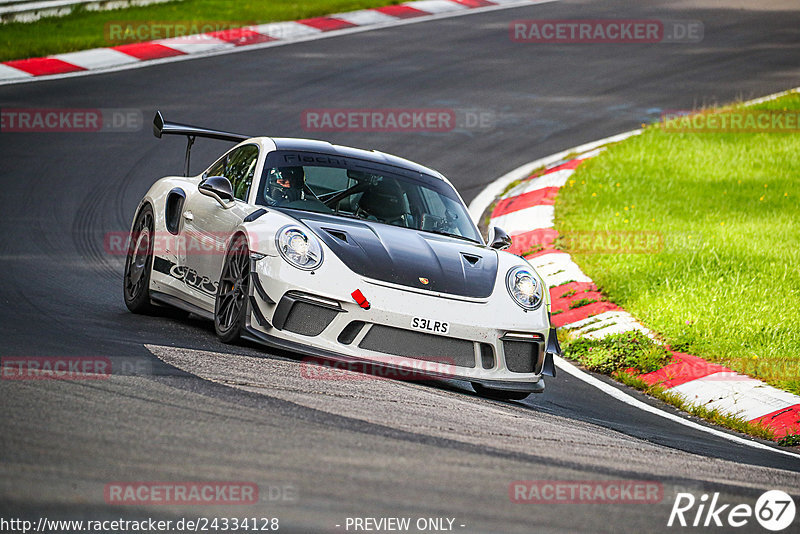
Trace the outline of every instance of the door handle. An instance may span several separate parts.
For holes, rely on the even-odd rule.
[[[187,210],[188,211],[183,212],[183,217],[188,221],[192,221],[194,217],[193,216],[192,212]]]

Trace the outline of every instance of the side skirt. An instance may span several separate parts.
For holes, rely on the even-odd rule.
[[[213,321],[214,319],[214,314],[194,305],[168,294],[151,290],[151,299],[154,303],[175,307],[194,314],[206,319]]]

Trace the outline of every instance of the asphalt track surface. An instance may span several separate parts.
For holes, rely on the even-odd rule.
[[[108,356],[123,373],[98,381],[0,381],[0,511],[4,517],[67,519],[131,517],[280,517],[283,532],[343,532],[345,517],[451,517],[462,532],[664,532],[676,491],[720,492],[720,502],[751,504],[766,489],[783,489],[800,500],[800,460],[733,443],[633,409],[563,373],[547,382],[547,391],[518,404],[478,399],[461,382],[438,385],[364,379],[329,381],[304,378],[298,357],[250,346],[228,347],[216,341],[210,323],[165,312],[161,317],[133,316],[121,301],[122,258],[104,252],[104,234],[127,229],[139,198],[157,177],[181,171],[184,146],[180,139],[155,140],[146,123],[142,131],[122,133],[0,133],[1,213],[0,226],[0,336],[3,356]],[[168,119],[255,134],[323,137],[334,142],[395,153],[442,170],[469,200],[495,177],[535,158],[633,128],[661,111],[760,96],[800,85],[800,12],[795,1],[650,1],[633,3],[585,0],[560,2],[446,19],[303,43],[100,75],[0,87],[0,105],[13,108],[129,108],[141,110],[147,122],[158,107]],[[540,45],[512,43],[507,34],[511,19],[608,18],[700,19],[706,31],[700,44],[601,45]],[[493,113],[492,127],[443,133],[308,133],[301,128],[300,115],[307,108],[401,108],[475,108]],[[103,486],[110,481],[242,480],[260,485],[261,503],[241,507],[114,506],[104,503]],[[663,483],[664,497],[660,504],[512,504],[507,493],[512,480],[651,480]],[[193,170],[198,171],[228,145],[208,140],[196,143]],[[292,487],[288,499],[269,500],[269,488]],[[744,530],[759,529],[753,520]]]

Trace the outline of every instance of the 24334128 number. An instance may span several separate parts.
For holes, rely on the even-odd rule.
[[[279,531],[279,518],[254,517],[248,518],[207,518],[201,517],[196,520],[195,525],[186,524],[187,528],[191,526],[195,527],[196,531],[230,531],[234,532],[238,531],[242,532],[251,531]]]

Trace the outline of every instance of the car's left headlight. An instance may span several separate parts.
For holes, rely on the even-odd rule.
[[[509,293],[515,302],[524,309],[531,310],[538,308],[541,304],[543,300],[543,285],[535,274],[529,269],[521,266],[517,266],[509,271],[506,278],[506,282]]]
[[[313,270],[319,267],[323,260],[323,254],[321,246],[317,238],[313,235],[299,227],[290,225],[283,228],[276,234],[276,245],[281,255],[287,262],[300,269],[307,270]]]

